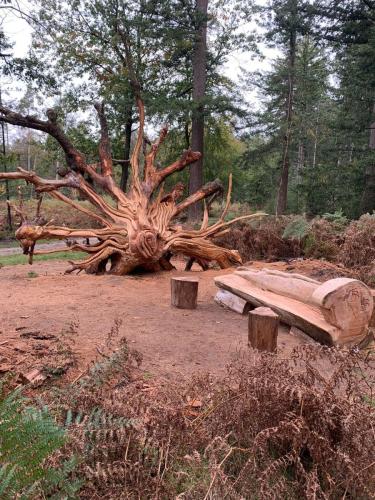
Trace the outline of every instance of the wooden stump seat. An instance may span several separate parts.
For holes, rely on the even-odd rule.
[[[296,274],[264,269],[259,271],[244,267],[240,267],[232,274],[215,277],[215,283],[219,288],[242,298],[254,307],[264,306],[269,307],[279,315],[281,321],[289,325],[298,327],[316,340],[327,345],[337,345],[361,341],[366,334],[373,311],[373,298],[371,290],[361,281],[347,278],[335,278],[324,283]]]

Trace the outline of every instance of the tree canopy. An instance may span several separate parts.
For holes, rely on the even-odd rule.
[[[46,107],[55,107],[66,132],[93,162],[97,153],[94,146],[99,133],[92,106],[93,101],[103,100],[106,104],[114,166],[114,175],[125,192],[129,183],[129,162],[139,124],[139,120],[128,60],[129,52],[150,125],[145,132],[145,143],[154,137],[156,129],[164,123],[169,125],[170,133],[160,151],[161,159],[167,161],[192,144],[204,154],[196,182],[190,182],[190,194],[210,178],[219,176],[226,180],[231,172],[236,172],[233,198],[276,213],[297,212],[313,215],[341,210],[350,218],[375,209],[374,113],[375,95],[375,6],[371,0],[320,1],[312,0],[228,1],[208,0],[206,13],[192,0],[79,0],[59,2],[52,0],[33,0],[25,11],[13,0],[1,3],[0,11],[23,17],[30,25],[32,40],[28,53],[22,58],[12,56],[13,39],[6,34],[6,19],[0,38],[1,74],[23,84],[25,98],[4,103],[22,112],[26,97],[32,111],[42,115]],[[21,135],[9,145],[12,150],[31,152],[30,141],[35,159],[33,166],[39,173],[56,172],[65,159],[51,140],[39,135]],[[197,48],[202,26],[207,26],[205,59],[197,58]],[[182,178],[188,187],[188,173],[181,173]],[[198,101],[195,89],[197,84],[202,90]],[[19,161],[32,161],[23,152]],[[204,71],[196,72],[199,59]],[[247,62],[241,66],[238,57]]]

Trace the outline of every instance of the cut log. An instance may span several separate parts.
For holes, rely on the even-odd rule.
[[[296,273],[287,273],[280,271],[267,269],[255,270],[245,267],[241,267],[235,272],[240,276],[260,287],[260,288],[272,291],[281,295],[293,298],[303,302],[310,302],[312,294],[320,284],[318,281],[312,279]]]
[[[329,280],[322,284],[317,281],[299,274],[281,272],[281,271],[265,269],[258,271],[242,268],[235,273],[260,287],[278,294],[295,299],[302,303],[318,307],[327,322],[340,330],[340,344],[353,340],[358,341],[358,336],[363,336],[366,332],[371,315],[373,300],[371,292],[365,284],[358,280],[346,278],[338,278]]]
[[[249,344],[256,350],[274,352],[277,348],[277,338],[279,322],[279,317],[270,307],[259,307],[249,312],[248,329],[248,338]]]
[[[285,273],[278,273],[273,276],[278,279],[275,291],[271,290],[272,284],[272,276],[268,276],[266,281],[262,281],[262,276],[253,271],[240,270],[231,275],[226,275],[215,278],[216,285],[237,295],[256,307],[261,306],[271,307],[280,317],[281,321],[291,326],[296,326],[316,340],[324,344],[331,345],[353,342],[358,342],[365,336],[373,309],[373,300],[369,288],[359,281],[343,278],[334,279],[320,285],[314,284],[313,280],[305,279]],[[300,286],[302,281],[304,293],[301,293],[301,300],[297,300],[298,294],[293,299],[293,281]],[[285,280],[288,296],[282,295],[280,278]],[[310,285],[314,285],[314,290],[310,289]]]
[[[198,282],[198,279],[194,278],[186,277],[172,277],[171,280],[171,304],[177,308],[188,309],[195,309],[197,306]]]
[[[222,290],[220,289],[217,293],[214,299],[218,304],[223,306],[235,312],[242,314],[246,314],[250,310],[251,306],[247,301],[236,295],[226,290]]]

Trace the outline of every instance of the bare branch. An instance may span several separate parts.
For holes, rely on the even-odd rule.
[[[158,140],[151,146],[150,151],[145,157],[144,178],[145,182],[148,182],[154,173],[156,169],[154,164],[157,153],[166,136],[168,132],[168,128],[169,127],[165,126],[161,129]]]
[[[188,165],[194,162],[201,157],[201,152],[195,152],[190,149],[187,150],[185,150],[179,159],[170,165],[160,170],[154,170],[149,176],[148,180],[143,183],[143,188],[146,195],[150,196],[157,188],[166,178],[174,173],[182,170]]]
[[[144,130],[144,117],[145,119],[144,106],[143,102],[139,97],[136,99],[139,115],[139,127],[138,131],[137,140],[130,160],[130,164],[132,175],[132,188],[139,192],[141,189],[139,175],[139,158],[142,147],[143,142]]]
[[[15,112],[4,106],[0,106],[0,121],[19,126],[41,131],[47,133],[55,138],[65,152],[67,163],[71,168],[81,171],[83,171],[85,166],[85,157],[80,151],[76,149],[60,127],[57,122],[57,116],[55,111],[51,109],[47,110],[47,114],[48,120],[41,120],[33,116],[25,115]]]
[[[53,180],[44,179],[38,176],[34,171],[28,171],[18,166],[17,172],[0,173],[0,180],[8,179],[12,180],[23,179],[30,183],[34,185],[37,192],[47,192],[54,191],[60,188],[65,187],[80,189],[80,179],[75,172],[69,172],[65,177],[61,179]]]
[[[0,173],[0,181],[6,179],[14,180],[23,179],[35,186],[36,192],[47,192],[52,195],[57,193],[57,190],[65,187],[77,189],[95,206],[114,221],[119,222],[126,218],[127,214],[123,212],[120,212],[110,205],[88,185],[81,175],[73,171],[69,171],[63,179],[54,180],[44,179],[40,177],[33,171],[27,171],[19,167],[17,172]]]
[[[174,216],[178,215],[180,213],[184,210],[189,206],[213,194],[214,193],[223,189],[221,182],[217,178],[216,180],[205,184],[204,186],[194,193],[188,197],[175,207]]]
[[[112,227],[111,226],[110,222],[99,215],[91,211],[84,207],[80,204],[69,198],[61,193],[57,191],[53,191],[48,194],[56,199],[58,199],[63,202],[74,207],[75,209],[84,213],[90,217],[97,220],[98,221],[105,226],[110,227]]]

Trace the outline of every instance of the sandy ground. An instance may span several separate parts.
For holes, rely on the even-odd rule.
[[[86,368],[87,364],[98,356],[97,348],[101,346],[115,319],[122,320],[121,334],[126,336],[131,346],[143,353],[142,367],[152,376],[170,377],[185,376],[201,371],[208,371],[218,374],[224,371],[226,365],[239,349],[246,349],[247,337],[247,318],[219,306],[213,301],[216,290],[213,279],[216,275],[229,273],[233,270],[217,270],[185,272],[181,270],[182,263],[176,263],[180,269],[170,272],[127,277],[79,275],[63,275],[67,262],[37,262],[33,266],[23,265],[0,268],[1,319],[0,330],[0,363],[15,364],[20,367],[33,349],[43,350],[43,341],[25,337],[25,333],[31,331],[58,337],[73,321],[80,322],[74,348],[78,358],[78,367],[73,371],[77,373]],[[177,309],[170,306],[170,276],[187,274],[199,277],[198,309],[191,311]],[[318,261],[301,263],[252,263],[257,267],[265,267],[301,272],[301,265],[307,274],[319,277],[322,273],[322,263]],[[291,335],[286,327],[281,327],[279,334],[278,344],[282,355],[288,355],[292,348],[307,340]],[[38,274],[33,279],[27,276],[31,270]],[[328,266],[326,279],[330,278],[332,269]]]

